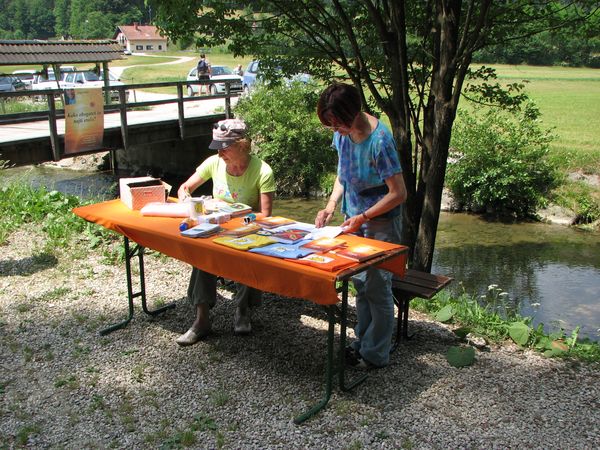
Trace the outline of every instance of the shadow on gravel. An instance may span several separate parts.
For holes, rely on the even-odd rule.
[[[28,276],[40,271],[56,266],[58,262],[57,258],[53,255],[49,253],[42,253],[16,260],[12,259],[4,260],[0,260],[0,276]]]
[[[253,333],[247,336],[234,336],[233,331],[233,316],[235,305],[231,300],[220,295],[215,306],[211,311],[213,333],[202,343],[178,350],[192,358],[207,354],[227,365],[234,365],[249,373],[266,373],[275,390],[284,386],[295,386],[299,393],[309,404],[319,399],[322,393],[326,365],[327,315],[325,308],[306,300],[282,297],[266,293],[263,297],[263,304],[253,315]],[[411,340],[402,341],[391,357],[390,365],[382,369],[370,371],[367,380],[347,394],[338,389],[338,375],[334,374],[334,393],[364,405],[379,406],[383,403],[401,408],[437,382],[443,372],[432,367],[426,360],[434,359],[445,363],[445,355],[448,347],[456,342],[455,336],[445,328],[430,322],[411,321],[409,325],[414,336]],[[162,317],[152,319],[153,324],[174,333],[174,338],[179,334],[185,332],[193,320],[193,309],[183,298],[176,308]],[[354,323],[356,319],[355,308],[349,305],[347,343],[352,341]],[[339,325],[336,325],[334,362],[337,368],[337,350],[339,343]],[[349,368],[346,372],[346,380],[350,381],[356,377],[359,371]]]

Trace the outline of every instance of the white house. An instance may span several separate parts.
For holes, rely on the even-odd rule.
[[[167,38],[160,35],[157,27],[150,25],[142,25],[135,23],[132,25],[126,25],[118,26],[113,38],[126,50],[130,52],[163,52],[167,50]]]

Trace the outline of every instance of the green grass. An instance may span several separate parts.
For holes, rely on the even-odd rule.
[[[553,129],[557,137],[551,145],[551,158],[555,160],[564,171],[582,170],[587,173],[600,174],[600,115],[600,69],[552,67],[492,65],[497,71],[499,81],[510,83],[527,79],[526,90],[540,109],[544,125]]]

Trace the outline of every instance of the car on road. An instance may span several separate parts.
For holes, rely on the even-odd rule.
[[[18,78],[14,76],[8,75],[0,75],[0,92],[9,92],[22,91],[26,89],[26,85]]]
[[[100,75],[93,71],[80,71],[67,73],[61,84],[63,88],[88,87],[104,87],[104,81],[101,73]],[[116,78],[109,73],[109,86],[123,86],[124,84],[116,79]],[[112,102],[119,102],[119,95],[118,90],[110,90],[110,96]],[[126,91],[126,102],[128,97],[128,91]]]
[[[37,72],[37,70],[33,69],[25,69],[21,70],[17,70],[12,73],[12,75],[18,78],[25,84],[26,88],[27,89],[31,89],[32,84],[35,76]]]
[[[223,65],[212,65],[211,68],[210,80],[214,81],[223,80],[236,80],[229,85],[231,93],[242,92],[242,77],[234,74],[232,70],[228,67]],[[210,85],[210,95],[223,94],[226,92],[225,82],[221,83],[215,83]],[[187,88],[188,96],[193,96],[198,94],[200,88],[200,84],[190,84]],[[197,69],[195,66],[188,73],[186,81],[198,81]]]
[[[249,94],[254,88],[257,82],[261,82],[262,76],[260,69],[260,61],[256,60],[252,60],[248,65],[244,73],[242,78],[243,90],[245,94]],[[298,73],[283,79],[288,84],[295,81],[305,83],[309,83],[312,79],[311,75],[306,73]]]

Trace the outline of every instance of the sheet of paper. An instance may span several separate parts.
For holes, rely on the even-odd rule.
[[[306,239],[333,238],[344,232],[341,226],[326,226],[321,228],[316,228],[309,234],[311,235],[306,236]]]

